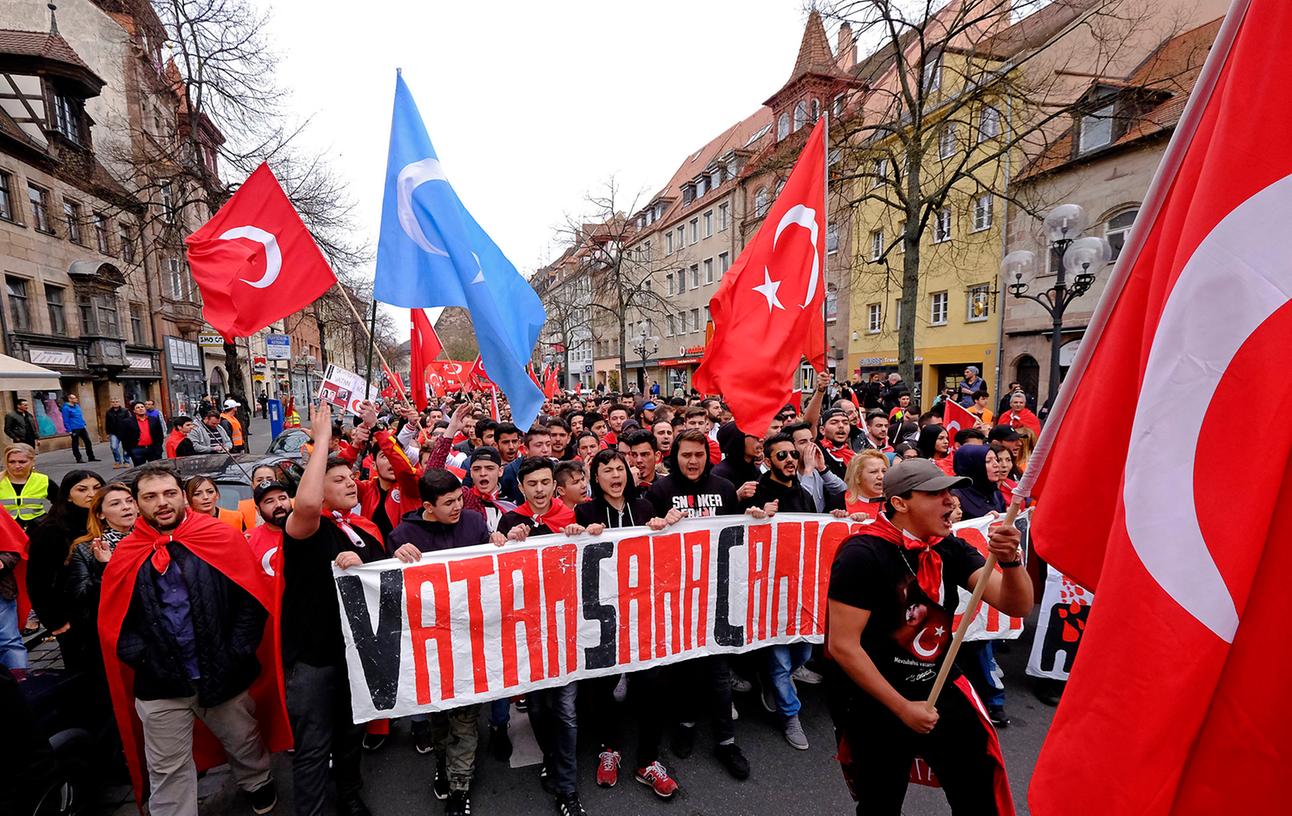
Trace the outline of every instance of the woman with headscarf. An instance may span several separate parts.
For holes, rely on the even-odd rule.
[[[996,451],[985,445],[962,446],[954,455],[954,475],[969,477],[971,484],[951,489],[952,493],[958,498],[964,519],[969,520],[1005,511],[1006,503],[1000,489],[1000,480],[1005,475]],[[995,660],[993,641],[964,641],[956,662],[973,685],[986,706],[989,719],[998,728],[1008,727],[1010,720],[1004,709],[1005,689],[1001,680],[1002,673]]]
[[[42,623],[58,640],[65,667],[71,672],[82,672],[91,667],[98,654],[98,635],[94,628],[86,628],[77,621],[71,587],[71,562],[76,540],[85,534],[88,528],[89,511],[95,494],[103,485],[102,479],[93,471],[77,469],[64,476],[49,512],[27,530],[30,543],[27,584],[32,606]]]
[[[950,452],[950,438],[944,427],[939,424],[930,424],[921,429],[916,446],[922,458],[930,459],[949,475],[954,475],[953,458]]]

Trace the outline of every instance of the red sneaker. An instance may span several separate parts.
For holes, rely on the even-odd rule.
[[[637,769],[635,776],[636,780],[651,787],[655,794],[662,798],[670,798],[678,789],[678,783],[670,777],[665,767],[658,760],[643,768]]]
[[[619,752],[611,750],[605,750],[600,753],[596,776],[597,785],[603,787],[612,787],[616,785],[618,779],[618,775],[621,758]]]

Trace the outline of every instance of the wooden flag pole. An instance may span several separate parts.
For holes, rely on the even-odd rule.
[[[393,370],[384,356],[380,348],[376,346],[374,334],[365,323],[343,286],[338,283],[337,288],[342,294],[343,298],[349,307],[358,324],[363,327],[369,337],[370,349],[375,351],[385,369],[393,374]],[[399,379],[395,378],[395,383],[400,395],[402,402],[408,405],[412,404]],[[376,302],[374,298],[374,309]]]
[[[997,564],[997,556],[989,551],[983,570],[983,579],[977,582],[949,646],[927,700],[927,704],[930,709],[934,708],[937,700],[948,678],[955,659],[962,644],[971,621],[975,618],[987,583]],[[1002,525],[1012,526],[1022,507],[1022,499],[1013,499],[1001,521]]]

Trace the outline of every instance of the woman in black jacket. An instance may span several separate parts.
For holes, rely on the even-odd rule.
[[[70,583],[71,573],[70,564],[75,547],[74,541],[87,533],[89,510],[95,494],[103,485],[102,479],[92,471],[77,469],[64,476],[49,513],[27,529],[30,544],[27,583],[32,606],[44,626],[58,639],[65,667],[72,672],[86,671],[96,656],[98,636],[93,628],[86,629],[76,619]]]
[[[138,516],[138,509],[129,487],[121,483],[112,483],[101,488],[95,493],[89,511],[86,534],[77,539],[68,566],[68,588],[70,596],[71,619],[75,625],[90,631],[97,631],[98,606],[103,572],[118,543],[130,533]]]

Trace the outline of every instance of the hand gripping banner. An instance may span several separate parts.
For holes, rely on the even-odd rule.
[[[782,514],[766,521],[737,516],[682,521],[658,533],[643,527],[608,530],[601,536],[542,536],[500,547],[485,546],[426,553],[414,564],[388,560],[335,572],[340,604],[355,722],[453,708],[608,674],[615,674],[712,654],[742,652],[775,644],[823,641],[829,569],[840,543],[867,525],[822,515]],[[986,518],[956,526],[957,534],[982,547]],[[1013,635],[1008,623],[1001,633],[986,637]]]

